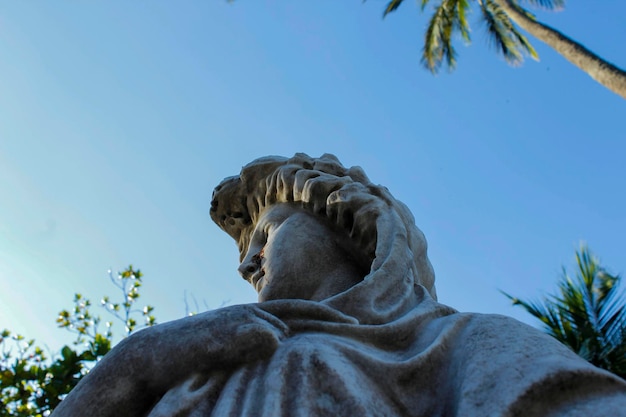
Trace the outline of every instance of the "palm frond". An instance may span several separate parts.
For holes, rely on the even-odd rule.
[[[469,0],[457,0],[455,6],[455,14],[454,12],[455,20],[454,18],[455,29],[459,31],[464,40],[468,43],[471,41],[470,36],[470,29],[469,25],[467,21],[467,14],[470,8]]]
[[[385,9],[383,13],[383,18],[387,16],[389,13],[393,12],[402,4],[404,0],[390,0]],[[429,2],[431,0],[420,0],[420,6],[422,11],[423,11]]]
[[[394,11],[402,4],[404,0],[391,0],[387,5],[384,12],[383,13],[383,18],[387,16],[390,13]]]
[[[467,15],[470,9],[470,5],[469,0],[441,0],[439,4],[436,8],[429,22],[425,35],[424,46],[422,52],[422,62],[431,72],[436,73],[440,68],[443,62],[452,70],[456,64],[456,51],[452,43],[452,38],[457,31],[466,42],[470,42],[470,29],[467,19]],[[424,6],[429,0],[422,0]]]
[[[493,0],[485,0],[480,3],[487,30],[491,41],[509,64],[515,65],[520,64],[523,60],[523,53],[529,54],[535,61],[540,59],[536,51],[525,36],[516,28],[505,11]],[[517,5],[513,5],[521,12],[534,19],[534,16]]]
[[[523,57],[519,49],[519,45],[517,41],[516,37],[512,36],[512,32],[511,28],[515,29],[507,14],[503,11],[499,5],[492,0],[485,0],[481,2],[480,6],[486,26],[490,41],[503,56],[507,62],[514,65],[519,64],[523,61]]]
[[[554,337],[560,340],[565,337],[566,332],[562,325],[562,321],[558,312],[558,310],[548,303],[541,301],[525,301],[512,296],[505,292],[499,291],[504,295],[511,300],[513,305],[520,305],[529,313],[538,319],[543,323],[545,331]]]
[[[596,282],[594,288],[597,306],[602,310],[612,310],[616,305],[616,299],[621,297],[620,287],[621,279],[620,275],[612,275],[601,268],[597,273]]]
[[[615,290],[606,300],[606,302],[601,310],[599,320],[599,327],[602,334],[604,334],[608,342],[616,345],[625,342],[624,337],[626,336],[624,326],[626,323],[626,307],[623,303],[623,292]]]
[[[436,9],[429,22],[425,35],[425,39],[422,54],[422,62],[432,73],[437,73],[445,57],[448,66],[454,67],[456,54],[454,48],[451,43],[451,37],[453,25],[453,21],[447,0],[443,0]]]
[[[564,269],[558,284],[558,294],[549,296],[538,302],[523,301],[504,293],[515,305],[519,305],[542,322],[546,332],[569,347],[580,356],[594,364],[626,378],[626,306],[621,288],[620,276],[609,274],[584,245],[576,252],[577,274],[571,278]]]
[[[539,56],[535,49],[530,43],[527,38],[523,35],[513,26],[511,32],[520,46],[530,57],[536,61],[539,61]]]

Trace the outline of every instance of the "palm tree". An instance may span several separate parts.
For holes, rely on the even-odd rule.
[[[519,1],[525,1],[530,4],[548,9],[559,9],[564,6],[565,0],[475,0],[479,7],[488,32],[492,41],[499,51],[510,64],[518,64],[522,62],[524,53],[529,54],[533,59],[538,59],[538,55],[525,36],[518,31],[516,25],[551,47],[573,64],[580,68],[595,80],[618,95],[626,99],[626,72],[598,56],[582,45],[555,29],[536,20],[534,16],[519,5]],[[444,62],[452,69],[456,62],[456,52],[452,44],[452,36],[458,33],[466,42],[470,43],[469,26],[466,16],[470,10],[470,0],[439,0],[426,30],[422,58],[422,63],[435,74]],[[384,12],[383,17],[397,9],[404,0],[390,0]],[[431,0],[420,0],[423,11]]]
[[[564,268],[561,278],[558,283],[559,295],[550,295],[539,302],[524,301],[504,293],[515,305],[519,305],[542,322],[545,331],[570,348],[580,356],[595,365],[610,371],[626,379],[626,308],[619,285],[620,277],[608,273],[586,247],[582,246],[576,253],[578,271],[574,277],[570,277]]]

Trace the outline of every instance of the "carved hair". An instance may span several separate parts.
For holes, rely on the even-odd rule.
[[[388,273],[399,272],[412,277],[415,284],[422,284],[435,299],[434,273],[427,257],[427,245],[423,233],[416,227],[414,218],[407,207],[392,196],[386,187],[372,184],[360,167],[345,168],[334,155],[325,154],[318,158],[312,158],[305,154],[299,153],[292,158],[272,156],[257,159],[244,167],[240,175],[227,178],[215,188],[210,211],[212,219],[239,244],[240,259],[244,258],[256,223],[266,207],[279,203],[293,203],[322,216],[345,231],[370,264],[370,272],[365,279],[383,269]],[[407,267],[408,271],[390,271],[399,269]]]

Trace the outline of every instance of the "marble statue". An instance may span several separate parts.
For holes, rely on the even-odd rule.
[[[227,178],[214,190],[210,217],[237,242],[241,256],[240,274],[257,290],[259,303],[227,307],[145,329],[120,342],[80,383],[53,413],[53,417],[90,416],[206,417],[211,416],[457,416],[461,417],[510,416],[626,416],[626,381],[593,366],[550,337],[507,316],[461,313],[436,301],[433,270],[427,256],[427,243],[408,208],[381,186],[372,184],[360,167],[344,168],[334,156],[326,154],[317,159],[298,153],[293,158],[267,157],[252,161],[238,176]]]

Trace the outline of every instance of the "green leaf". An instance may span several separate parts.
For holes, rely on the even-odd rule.
[[[541,302],[527,302],[503,293],[516,305],[520,305],[543,323],[546,332],[568,346],[579,355],[593,364],[613,372],[622,377],[626,377],[626,306],[621,288],[619,276],[609,274],[587,248],[583,245],[576,255],[577,272],[572,278],[564,268],[558,284],[558,294],[545,297]]]
[[[75,356],[75,352],[69,347],[66,344],[61,350],[61,354],[64,359],[67,360],[68,360]]]
[[[396,10],[403,2],[403,0],[391,0],[388,4],[383,13],[383,18],[387,16],[390,13]]]

